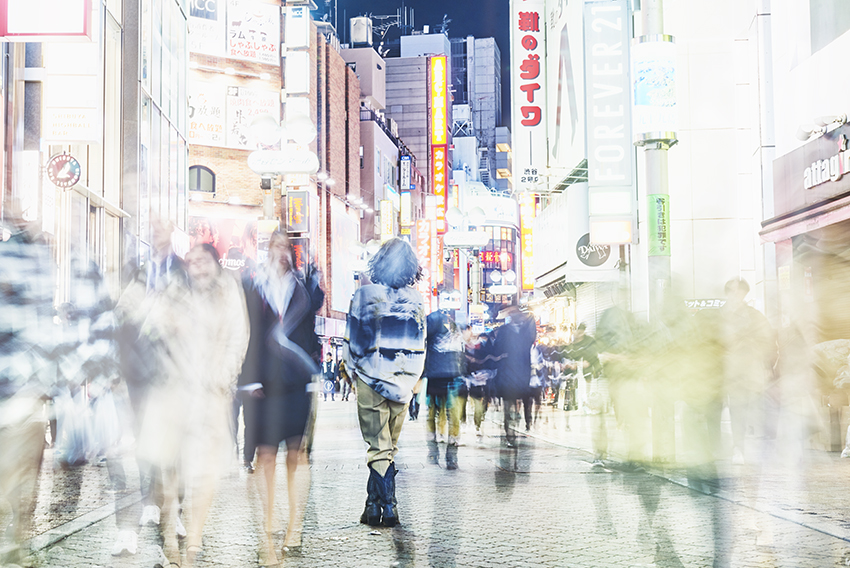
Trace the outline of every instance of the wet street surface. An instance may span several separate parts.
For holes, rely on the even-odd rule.
[[[850,565],[849,519],[843,506],[849,460],[839,461],[823,454],[811,477],[777,471],[759,476],[701,476],[700,472],[635,470],[612,461],[594,467],[590,454],[580,448],[582,422],[573,421],[574,438],[558,437],[544,425],[508,448],[495,422],[487,423],[483,441],[478,443],[471,429],[463,438],[458,471],[446,471],[442,443],[440,467],[426,464],[425,419],[404,424],[397,461],[400,527],[375,529],[359,524],[368,473],[354,402],[320,403],[310,474],[311,489],[306,512],[302,551],[282,558],[282,565],[296,567],[580,567],[621,566],[696,567],[722,565],[749,567],[817,567]],[[121,522],[137,526],[142,509],[132,485],[138,483],[132,459],[125,457],[128,490],[114,491],[104,464],[88,465],[69,471],[51,471],[47,461],[42,477],[32,546],[37,549],[24,565],[44,567],[153,567],[160,559],[158,528],[140,527],[138,554],[113,557],[110,552]],[[207,523],[197,567],[257,567],[259,502],[254,484],[258,477],[235,467],[223,481]],[[279,526],[286,526],[286,474],[279,462],[278,491]],[[276,535],[278,551],[283,540]]]

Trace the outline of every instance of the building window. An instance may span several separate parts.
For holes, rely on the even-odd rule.
[[[196,166],[189,167],[189,191],[215,193],[215,174],[208,168],[204,166]]]

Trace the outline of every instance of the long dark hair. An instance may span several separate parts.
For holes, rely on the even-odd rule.
[[[407,286],[412,286],[422,278],[422,271],[415,252],[409,243],[399,238],[392,238],[384,243],[376,254],[370,260],[368,266],[368,274],[372,282],[385,285],[391,288],[398,289]]]

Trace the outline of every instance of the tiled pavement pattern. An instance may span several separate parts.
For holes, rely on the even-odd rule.
[[[359,524],[368,476],[353,403],[321,403],[311,470],[311,486],[301,556],[284,558],[284,567],[485,567],[712,566],[716,556],[728,555],[734,567],[819,567],[847,565],[850,542],[726,500],[693,491],[654,475],[591,467],[587,453],[529,437],[521,438],[517,448],[504,447],[495,424],[487,424],[487,435],[482,448],[468,434],[460,451],[460,470],[452,471],[425,464],[424,420],[406,423],[399,458],[398,494],[401,527],[375,530]],[[257,567],[257,503],[250,485],[256,477],[237,472],[223,482],[207,524],[198,567]],[[108,554],[117,531],[115,515],[110,514],[33,555],[28,565],[48,567],[153,567],[158,557],[156,530],[150,526],[141,529],[139,554],[115,559]],[[819,503],[846,492],[846,484],[825,476],[817,479]],[[106,483],[103,474],[94,466],[85,467],[81,487]],[[834,506],[824,525],[837,531],[850,518]],[[285,515],[285,475],[279,475],[279,510]],[[784,496],[788,502],[812,495],[812,488]],[[138,520],[138,504],[123,511]],[[831,471],[844,465],[827,459]],[[43,500],[57,492],[42,491]],[[806,512],[810,502],[796,504]]]

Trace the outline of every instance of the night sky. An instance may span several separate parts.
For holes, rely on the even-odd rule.
[[[509,66],[510,59],[509,44],[510,23],[509,18],[509,0],[405,0],[403,5],[414,8],[414,24],[416,30],[421,30],[424,25],[429,25],[433,31],[442,23],[444,14],[452,21],[448,24],[450,37],[464,37],[471,35],[478,37],[495,37],[499,46],[502,60],[503,122],[507,125],[510,119],[509,98],[509,85],[510,81]],[[337,0],[338,32],[343,43],[348,40],[348,27],[345,21],[359,15],[386,15],[395,14],[402,5],[402,0]],[[322,8],[326,4],[325,0],[315,0]]]

